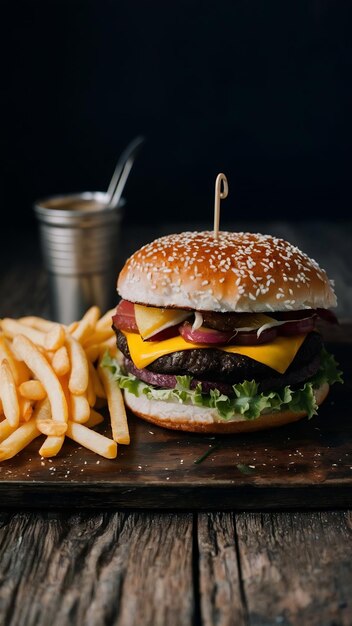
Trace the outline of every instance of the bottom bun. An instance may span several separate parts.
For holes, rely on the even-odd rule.
[[[308,414],[304,411],[298,412],[282,411],[266,413],[253,420],[247,420],[241,415],[235,415],[229,420],[223,421],[215,409],[199,407],[193,405],[155,400],[150,400],[144,395],[137,397],[125,389],[125,402],[132,412],[143,419],[165,428],[193,432],[216,433],[241,433],[278,427],[301,419]],[[314,392],[317,404],[320,405],[325,399],[329,391],[329,385],[325,383]]]

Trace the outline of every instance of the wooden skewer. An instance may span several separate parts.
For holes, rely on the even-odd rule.
[[[223,173],[219,173],[216,179],[215,184],[215,190],[214,213],[214,238],[218,240],[219,233],[220,211],[220,200],[225,199],[228,195],[228,182],[226,177]],[[221,191],[221,186],[223,188]]]

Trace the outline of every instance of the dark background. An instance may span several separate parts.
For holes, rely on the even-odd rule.
[[[127,143],[139,133],[148,138],[132,172],[125,192],[128,200],[127,223],[203,219],[212,222],[214,177],[221,170],[229,176],[230,196],[222,208],[222,221],[249,218],[344,217],[351,206],[351,72],[352,68],[351,3],[334,1],[263,1],[127,0],[8,0],[0,2],[2,59],[1,218],[26,228],[35,224],[31,207],[34,198],[65,192],[106,188],[118,157]]]

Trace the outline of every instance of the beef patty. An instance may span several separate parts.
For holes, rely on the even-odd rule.
[[[246,380],[256,380],[260,385],[262,391],[273,389],[289,384],[293,386],[302,382],[313,376],[318,369],[320,364],[319,356],[323,345],[321,335],[316,332],[311,332],[307,336],[291,364],[283,375],[263,364],[243,355],[229,353],[213,348],[183,350],[171,353],[160,357],[150,364],[146,369],[152,372],[163,374],[183,375],[190,374],[200,380],[215,381],[232,384]],[[117,345],[126,358],[131,359],[125,336],[117,329]]]

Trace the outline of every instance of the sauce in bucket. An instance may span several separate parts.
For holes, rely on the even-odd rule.
[[[67,196],[61,197],[54,198],[47,200],[45,204],[46,208],[60,210],[65,210],[96,211],[101,210],[106,208],[106,204],[95,199],[94,198],[90,199],[88,198],[86,199],[81,196]]]

